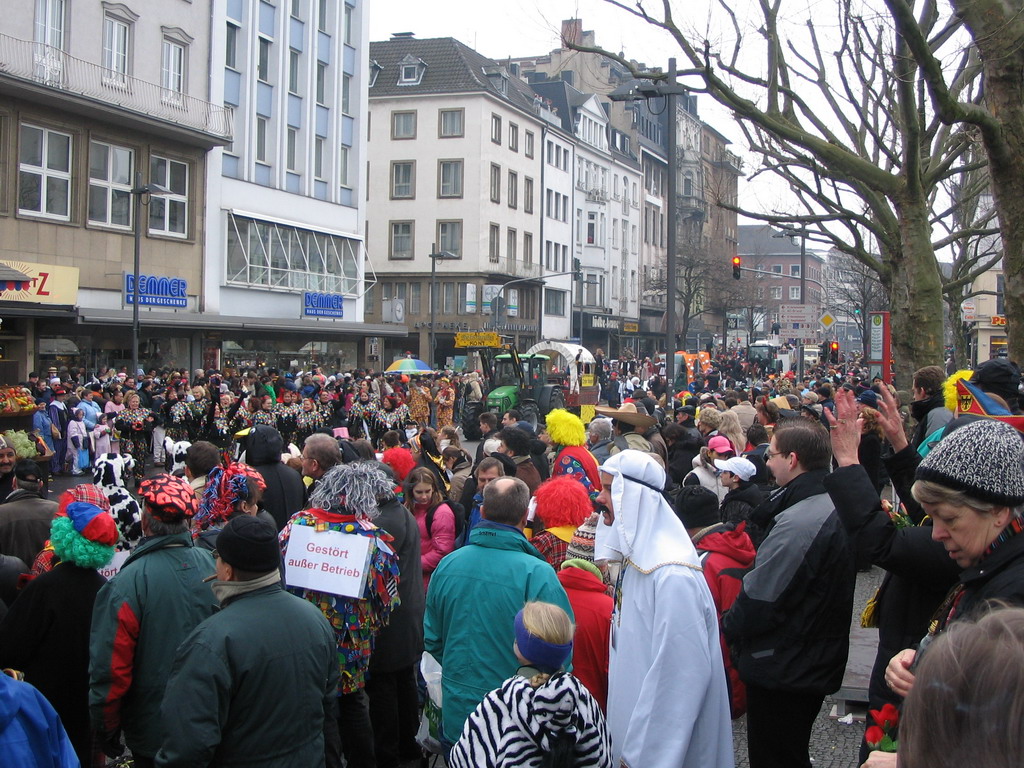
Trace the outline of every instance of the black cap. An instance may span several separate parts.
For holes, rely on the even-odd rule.
[[[252,573],[265,573],[278,569],[281,562],[277,533],[273,526],[256,517],[245,515],[241,515],[231,519],[219,533],[217,539],[217,550],[221,559],[234,568]]]
[[[1017,365],[1005,358],[996,358],[979,365],[969,381],[976,384],[985,392],[998,395],[1008,402],[1011,408],[1017,405],[1021,373]]]
[[[676,499],[675,510],[677,515],[687,529],[704,528],[722,522],[717,494],[710,490],[699,485],[682,487]]]

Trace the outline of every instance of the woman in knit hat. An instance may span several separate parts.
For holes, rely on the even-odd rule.
[[[548,603],[530,602],[514,617],[514,651],[522,666],[515,676],[487,695],[467,720],[460,737],[446,761],[453,768],[511,768],[549,766],[556,768],[583,766],[610,768],[612,764],[610,739],[604,717],[595,699],[576,678],[562,669],[572,653],[574,628],[563,608]]]
[[[60,497],[58,511],[51,525],[50,543],[55,561],[54,567],[31,581],[20,594],[0,626],[0,666],[18,669],[51,703],[61,719],[82,765],[92,766],[92,744],[88,709],[89,679],[89,637],[95,596],[106,580],[97,570],[107,565],[113,557],[119,534],[105,497],[91,484],[74,486]]]
[[[1024,444],[1019,433],[1007,424],[991,420],[979,420],[958,428],[942,439],[917,468],[913,494],[932,520],[932,539],[942,544],[948,554],[964,571],[936,613],[928,632],[917,650],[907,649],[894,656],[886,671],[886,681],[895,693],[905,697],[915,683],[911,667],[918,656],[926,653],[929,643],[953,621],[974,615],[993,599],[1014,605],[1024,605],[1024,522]]]

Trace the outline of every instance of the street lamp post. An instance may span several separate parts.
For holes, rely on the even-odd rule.
[[[447,251],[437,252],[436,243],[433,243],[429,257],[431,261],[430,302],[430,321],[429,338],[428,363],[436,368],[435,335],[435,325],[437,296],[436,295],[436,264],[437,260],[456,259],[460,258],[458,255]]]
[[[139,361],[140,327],[139,300],[140,262],[141,258],[142,216],[141,206],[144,196],[153,194],[162,195],[168,191],[156,184],[142,184],[142,173],[136,172],[135,186],[131,190],[134,212],[134,229],[133,278],[132,289],[130,293],[126,291],[126,296],[132,302],[132,364],[130,375],[133,379],[137,378]]]

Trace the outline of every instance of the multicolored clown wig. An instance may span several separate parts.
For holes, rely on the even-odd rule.
[[[253,486],[262,492],[267,487],[263,477],[250,465],[240,462],[233,462],[225,466],[218,466],[211,470],[199,506],[199,510],[194,520],[193,534],[196,538],[201,531],[224,524],[233,514],[238,503],[252,500]]]
[[[112,560],[119,535],[117,527],[110,513],[109,503],[93,484],[83,484],[68,490],[61,495],[57,514],[51,524],[50,543],[57,558],[62,562],[69,562],[81,568],[94,569],[102,567]]]

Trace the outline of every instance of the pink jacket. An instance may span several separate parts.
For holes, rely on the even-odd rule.
[[[454,514],[451,509],[446,503],[442,503],[434,513],[431,528],[431,533],[428,533],[426,519],[429,506],[418,504],[414,505],[413,513],[418,526],[421,538],[421,563],[425,591],[429,584],[430,576],[443,557],[454,550],[455,536],[455,521]]]

